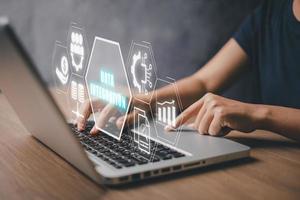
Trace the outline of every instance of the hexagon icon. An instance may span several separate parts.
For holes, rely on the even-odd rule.
[[[175,80],[168,77],[166,79],[162,79],[158,78],[157,81],[156,85],[156,89],[167,86],[171,86],[172,90],[173,90],[172,94],[174,94],[169,98],[164,98],[162,101],[155,93],[155,112],[154,110],[155,116],[155,126],[157,130],[158,138],[162,140],[162,142],[166,142],[170,144],[171,145],[176,146],[180,136],[181,130],[181,128],[179,128],[175,131],[170,133],[170,132],[165,131],[165,127],[168,126],[174,126],[175,124],[175,120],[178,114],[182,112],[182,104],[178,93],[178,89]]]
[[[96,128],[101,131],[119,140],[120,140],[130,104],[131,98],[131,93],[122,55],[119,43],[117,42],[98,37],[95,37],[86,73],[86,82],[89,98],[91,102],[92,110]],[[118,120],[118,126],[116,125]]]
[[[75,74],[71,74],[68,90],[68,97],[67,97],[70,109],[70,113],[71,119],[73,122],[76,121],[77,118],[83,118],[82,109],[83,104],[85,103],[89,103],[89,100],[87,91],[86,84],[83,77],[79,76]]]
[[[72,73],[80,76],[84,77],[89,53],[88,44],[86,36],[84,29],[79,27],[76,23],[71,23],[68,34],[67,38],[70,64]]]
[[[140,98],[138,94],[149,95],[149,102],[153,95],[152,91],[155,87],[157,76],[157,72],[156,65],[153,53],[151,44],[145,41],[141,42],[137,42],[133,41],[131,45],[130,50],[127,61],[127,69],[129,80],[130,85],[132,90],[133,97],[140,100],[144,100]]]
[[[53,53],[52,64],[52,71],[54,82],[55,82],[56,90],[63,93],[67,93],[68,86],[70,77],[71,76],[70,63],[68,57],[67,47],[63,46],[60,42],[56,41]]]

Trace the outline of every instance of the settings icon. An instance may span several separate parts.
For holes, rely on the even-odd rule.
[[[131,48],[128,59],[128,65],[130,68],[130,75],[132,78],[132,82],[131,84],[134,89],[133,93],[140,94],[142,93],[148,95],[151,90],[153,90],[156,79],[155,66],[154,57],[153,59],[152,49],[150,44],[145,42],[139,43],[134,43],[133,41]]]
[[[153,85],[151,81],[152,73],[152,64],[146,64],[148,57],[147,53],[144,53],[142,57],[141,52],[142,51],[138,51],[138,53],[133,55],[132,60],[131,71],[133,79],[133,85],[138,89],[139,93],[144,93],[148,94],[148,91],[147,86],[152,89]],[[143,78],[142,78],[139,83],[137,76],[138,76],[136,72],[138,66],[140,66],[143,70],[144,74]]]

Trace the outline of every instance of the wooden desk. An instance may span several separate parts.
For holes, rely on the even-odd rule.
[[[174,175],[120,188],[107,188],[96,184],[90,180],[36,140],[23,128],[4,96],[0,93],[0,199],[65,199],[73,200],[80,199],[88,200],[93,199],[113,199],[120,200],[147,199],[151,200],[164,199],[231,199],[300,199],[300,145],[274,134],[260,131],[250,134],[232,133],[229,137],[239,142],[252,147],[251,159],[222,164],[179,175]]]

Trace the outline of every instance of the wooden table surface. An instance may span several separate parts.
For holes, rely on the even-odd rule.
[[[269,132],[257,131],[251,134],[231,133],[228,137],[239,142],[252,147],[251,158],[217,165],[177,175],[173,175],[149,181],[116,188],[110,188],[97,185],[40,143],[29,134],[21,124],[3,94],[0,94],[0,199],[36,199],[70,199],[74,200],[81,199],[87,200],[92,199],[111,199],[122,200],[147,199],[151,200],[164,199],[231,199],[285,199],[300,199],[300,145],[294,142]]]

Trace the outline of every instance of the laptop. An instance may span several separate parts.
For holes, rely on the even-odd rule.
[[[6,19],[1,17],[0,24],[0,88],[14,109],[21,121],[30,133],[43,144],[52,150],[84,174],[99,184],[112,185],[116,185],[129,183],[180,172],[193,169],[242,158],[249,156],[250,148],[225,138],[222,138],[200,135],[196,131],[183,129],[176,145],[171,145],[163,140],[155,134],[151,133],[149,138],[151,146],[155,146],[155,153],[150,155],[138,148],[135,139],[135,133],[130,129],[124,129],[120,140],[110,136],[109,134],[102,133],[95,136],[90,136],[89,131],[95,123],[89,121],[85,131],[79,132],[74,125],[68,123],[42,79],[31,59]],[[162,128],[156,130],[162,135],[170,135]],[[154,126],[153,121],[148,121],[147,127]],[[144,141],[143,145],[147,144],[147,140]]]

